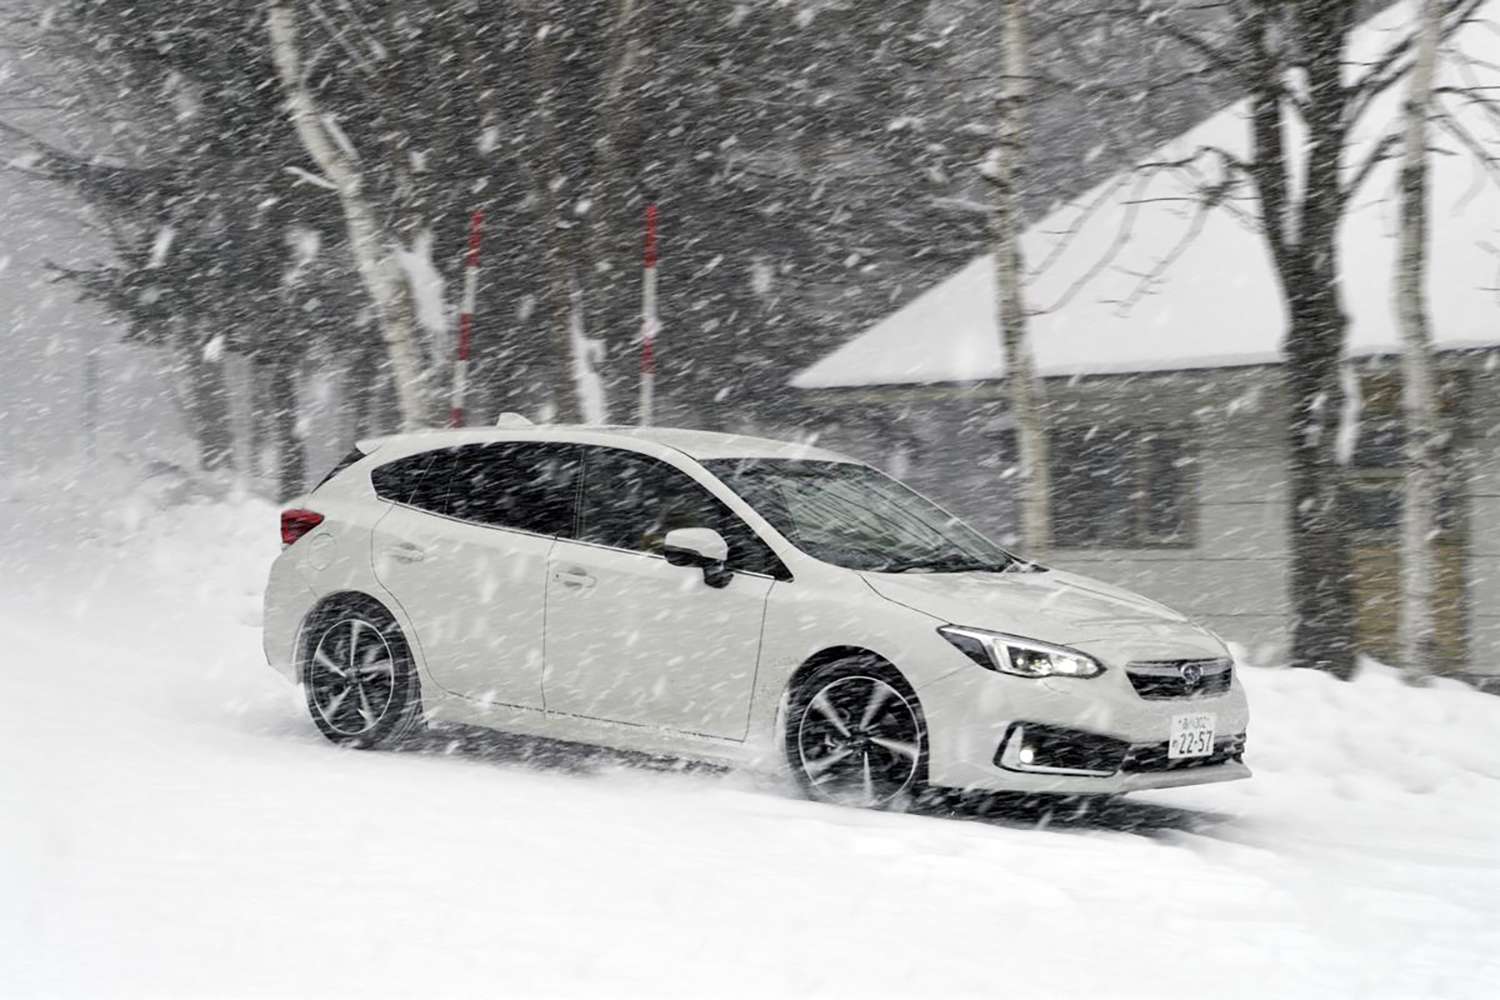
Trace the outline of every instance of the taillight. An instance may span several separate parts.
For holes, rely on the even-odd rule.
[[[322,523],[325,518],[322,514],[306,509],[290,509],[282,512],[280,521],[283,546],[289,546]]]

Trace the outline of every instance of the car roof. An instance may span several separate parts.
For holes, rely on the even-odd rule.
[[[637,450],[653,451],[652,445],[681,452],[697,460],[748,458],[794,459],[854,463],[852,458],[807,444],[779,441],[754,436],[675,428],[598,425],[542,425],[522,426],[508,425],[492,428],[433,429],[361,440],[357,447],[366,454],[379,450],[417,451],[468,444],[508,441],[540,440],[627,446],[631,443],[648,446]]]

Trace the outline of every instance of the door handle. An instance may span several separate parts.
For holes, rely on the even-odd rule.
[[[584,570],[574,568],[565,570],[560,570],[553,573],[553,580],[566,586],[584,589],[593,587],[596,582],[595,578]]]
[[[425,551],[417,546],[409,544],[398,544],[386,547],[385,554],[396,561],[409,563],[422,562],[425,558]]]

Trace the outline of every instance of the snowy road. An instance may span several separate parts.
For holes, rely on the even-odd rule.
[[[1500,997],[1500,700],[1447,684],[1412,692],[1378,670],[1352,686],[1303,673],[1250,669],[1252,782],[1145,795],[1085,821],[863,814],[797,801],[740,776],[530,765],[494,741],[476,741],[453,753],[372,754],[336,750],[315,734],[294,693],[263,665],[256,626],[263,568],[276,551],[274,510],[256,503],[159,511],[135,501],[98,516],[82,498],[36,505],[37,484],[0,487],[0,633],[6,640],[0,735],[0,997],[411,995],[730,997],[747,996]]]

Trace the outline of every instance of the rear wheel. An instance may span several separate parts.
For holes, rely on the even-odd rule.
[[[925,791],[928,744],[924,718],[914,692],[894,670],[874,658],[857,658],[831,663],[812,672],[791,695],[786,718],[785,747],[789,765],[802,790],[810,798],[865,808],[887,809],[911,803]]]
[[[312,719],[324,736],[334,743],[359,748],[397,745],[423,729],[419,686],[405,638],[389,612],[372,600],[355,598],[318,612],[308,629],[301,672],[306,702]]]

